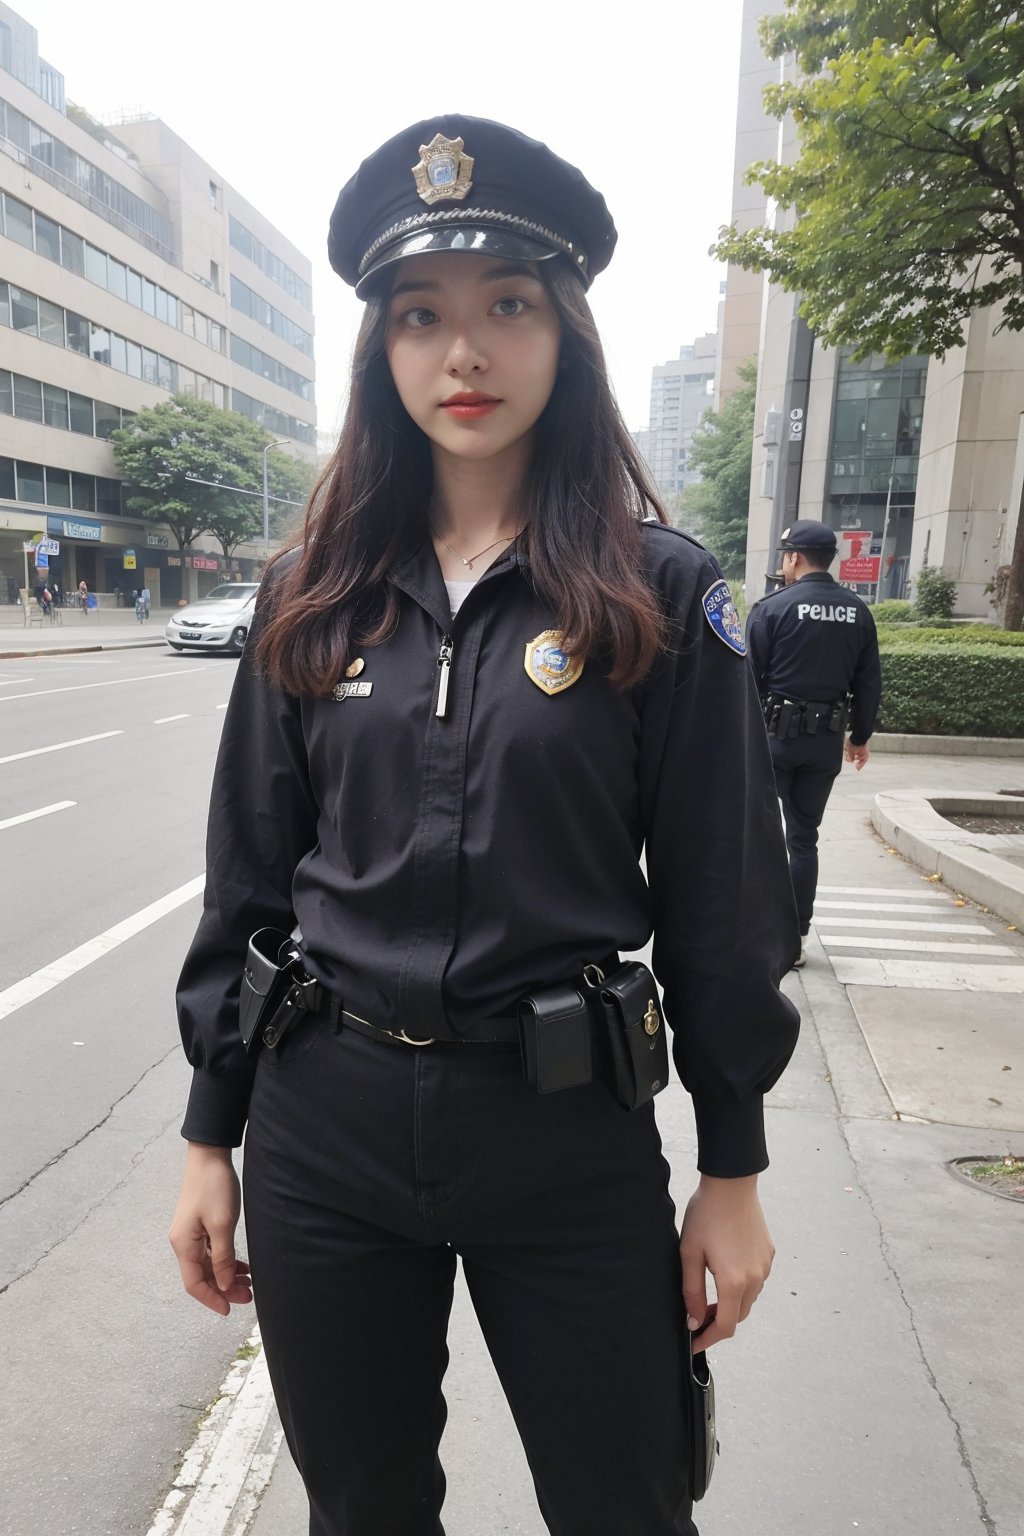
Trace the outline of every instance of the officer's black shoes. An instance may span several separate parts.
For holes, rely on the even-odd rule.
[[[799,953],[798,957],[794,960],[792,968],[796,969],[804,967],[806,963],[806,951],[804,941],[804,936],[802,936]]]

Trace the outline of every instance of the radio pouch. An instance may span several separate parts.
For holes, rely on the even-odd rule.
[[[239,1025],[243,1043],[250,1056],[256,1056],[264,1044],[273,1048],[302,1011],[315,1006],[315,999],[309,996],[310,987],[317,986],[304,972],[299,953],[290,934],[268,927],[255,932],[249,941],[239,996]]]
[[[622,1108],[633,1111],[648,1102],[666,1085],[668,1078],[668,1050],[665,1024],[661,1014],[657,987],[649,969],[638,962],[626,962],[599,983],[599,995],[606,1023],[614,1093]]]
[[[541,1095],[588,1084],[592,1081],[591,1020],[586,998],[575,984],[567,982],[540,988],[520,999],[517,1006],[525,1078]]]

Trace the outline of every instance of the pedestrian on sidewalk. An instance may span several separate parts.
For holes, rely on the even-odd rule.
[[[860,771],[867,763],[881,694],[881,667],[875,622],[868,603],[835,580],[828,570],[838,552],[835,532],[820,522],[805,518],[784,529],[780,544],[784,585],[755,604],[748,617],[747,642],[764,710],[778,793],[783,809],[791,873],[802,939],[796,966],[805,964],[804,940],[810,931],[818,877],[818,834],[830,793],[844,758]]]
[[[452,116],[413,125],[374,152],[343,189],[331,220],[330,260],[366,303],[343,434],[311,500],[302,540],[270,565],[225,720],[210,812],[206,906],[178,986],[179,1024],[194,1076],[183,1132],[190,1146],[171,1237],[188,1293],[221,1315],[254,1296],[281,1419],[310,1501],[310,1536],[440,1536],[446,1338],[457,1257],[527,1452],[545,1522],[559,1536],[695,1536],[687,1458],[688,1321],[703,1347],[732,1335],[764,1285],[774,1255],[755,1187],[766,1162],[762,1099],[793,1051],[798,1017],[778,986],[799,945],[770,761],[740,627],[718,566],[702,547],[670,527],[616,408],[585,290],[610,260],[617,235],[602,196],[544,145],[492,121]],[[678,1233],[648,1083],[639,1108],[622,1108],[623,1062],[595,1004],[652,932],[677,1069],[694,1099],[701,1176]],[[249,1057],[239,1037],[239,981],[251,933],[290,929],[301,964],[296,1025]],[[639,1000],[637,1074],[665,1035],[653,980]],[[239,1193],[230,1155],[248,1120],[243,1177],[250,1266],[234,1252]]]
[[[87,584],[84,578],[78,583],[78,590],[81,608],[84,615],[88,615],[88,606],[89,592]]]

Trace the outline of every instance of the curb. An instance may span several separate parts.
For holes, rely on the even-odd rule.
[[[165,645],[165,641],[161,638],[146,640],[103,643],[67,647],[25,650],[0,651],[0,660],[23,659],[40,659],[52,656],[64,656],[109,651],[142,648],[148,648]]]
[[[1006,849],[1007,835],[988,837],[962,830],[945,819],[941,810],[957,810],[967,815],[997,809],[1005,814],[1007,799],[997,795],[936,793],[933,797],[918,791],[894,791],[876,795],[870,819],[876,830],[907,859],[927,872],[941,875],[943,882],[1015,926],[1024,929],[1024,870],[999,857],[997,850]],[[1010,846],[1024,848],[1024,838],[1015,837]]]
[[[880,752],[948,756],[1024,757],[1024,739],[965,736],[916,735],[899,733],[874,733],[870,739],[871,749]]]

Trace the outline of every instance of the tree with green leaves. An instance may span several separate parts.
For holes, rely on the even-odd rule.
[[[795,55],[795,78],[765,90],[766,108],[780,120],[791,114],[796,126],[799,154],[791,164],[757,163],[746,172],[776,204],[796,217],[743,233],[724,228],[713,250],[720,259],[767,273],[772,281],[801,294],[801,314],[826,346],[852,345],[858,356],[882,351],[892,360],[918,352],[940,357],[963,342],[963,323],[981,306],[999,306],[1001,328],[1024,330],[1024,17],[1016,0],[786,0],[786,10],[760,24],[765,52],[772,58]],[[1024,607],[1024,516],[1021,511],[1004,623],[1019,628]]]
[[[741,382],[718,412],[706,411],[694,435],[690,450],[690,466],[700,471],[703,478],[682,493],[680,522],[694,525],[728,577],[739,577],[745,568],[757,371],[756,361],[750,358],[737,369]]]
[[[125,483],[126,502],[131,513],[170,528],[180,548],[188,548],[202,532],[211,532],[220,544],[226,559],[243,542],[262,536],[262,454],[270,436],[248,418],[186,395],[179,395],[137,413],[129,424],[112,434],[115,460]],[[309,467],[273,450],[267,456],[272,528],[276,531],[296,520],[312,480]]]

